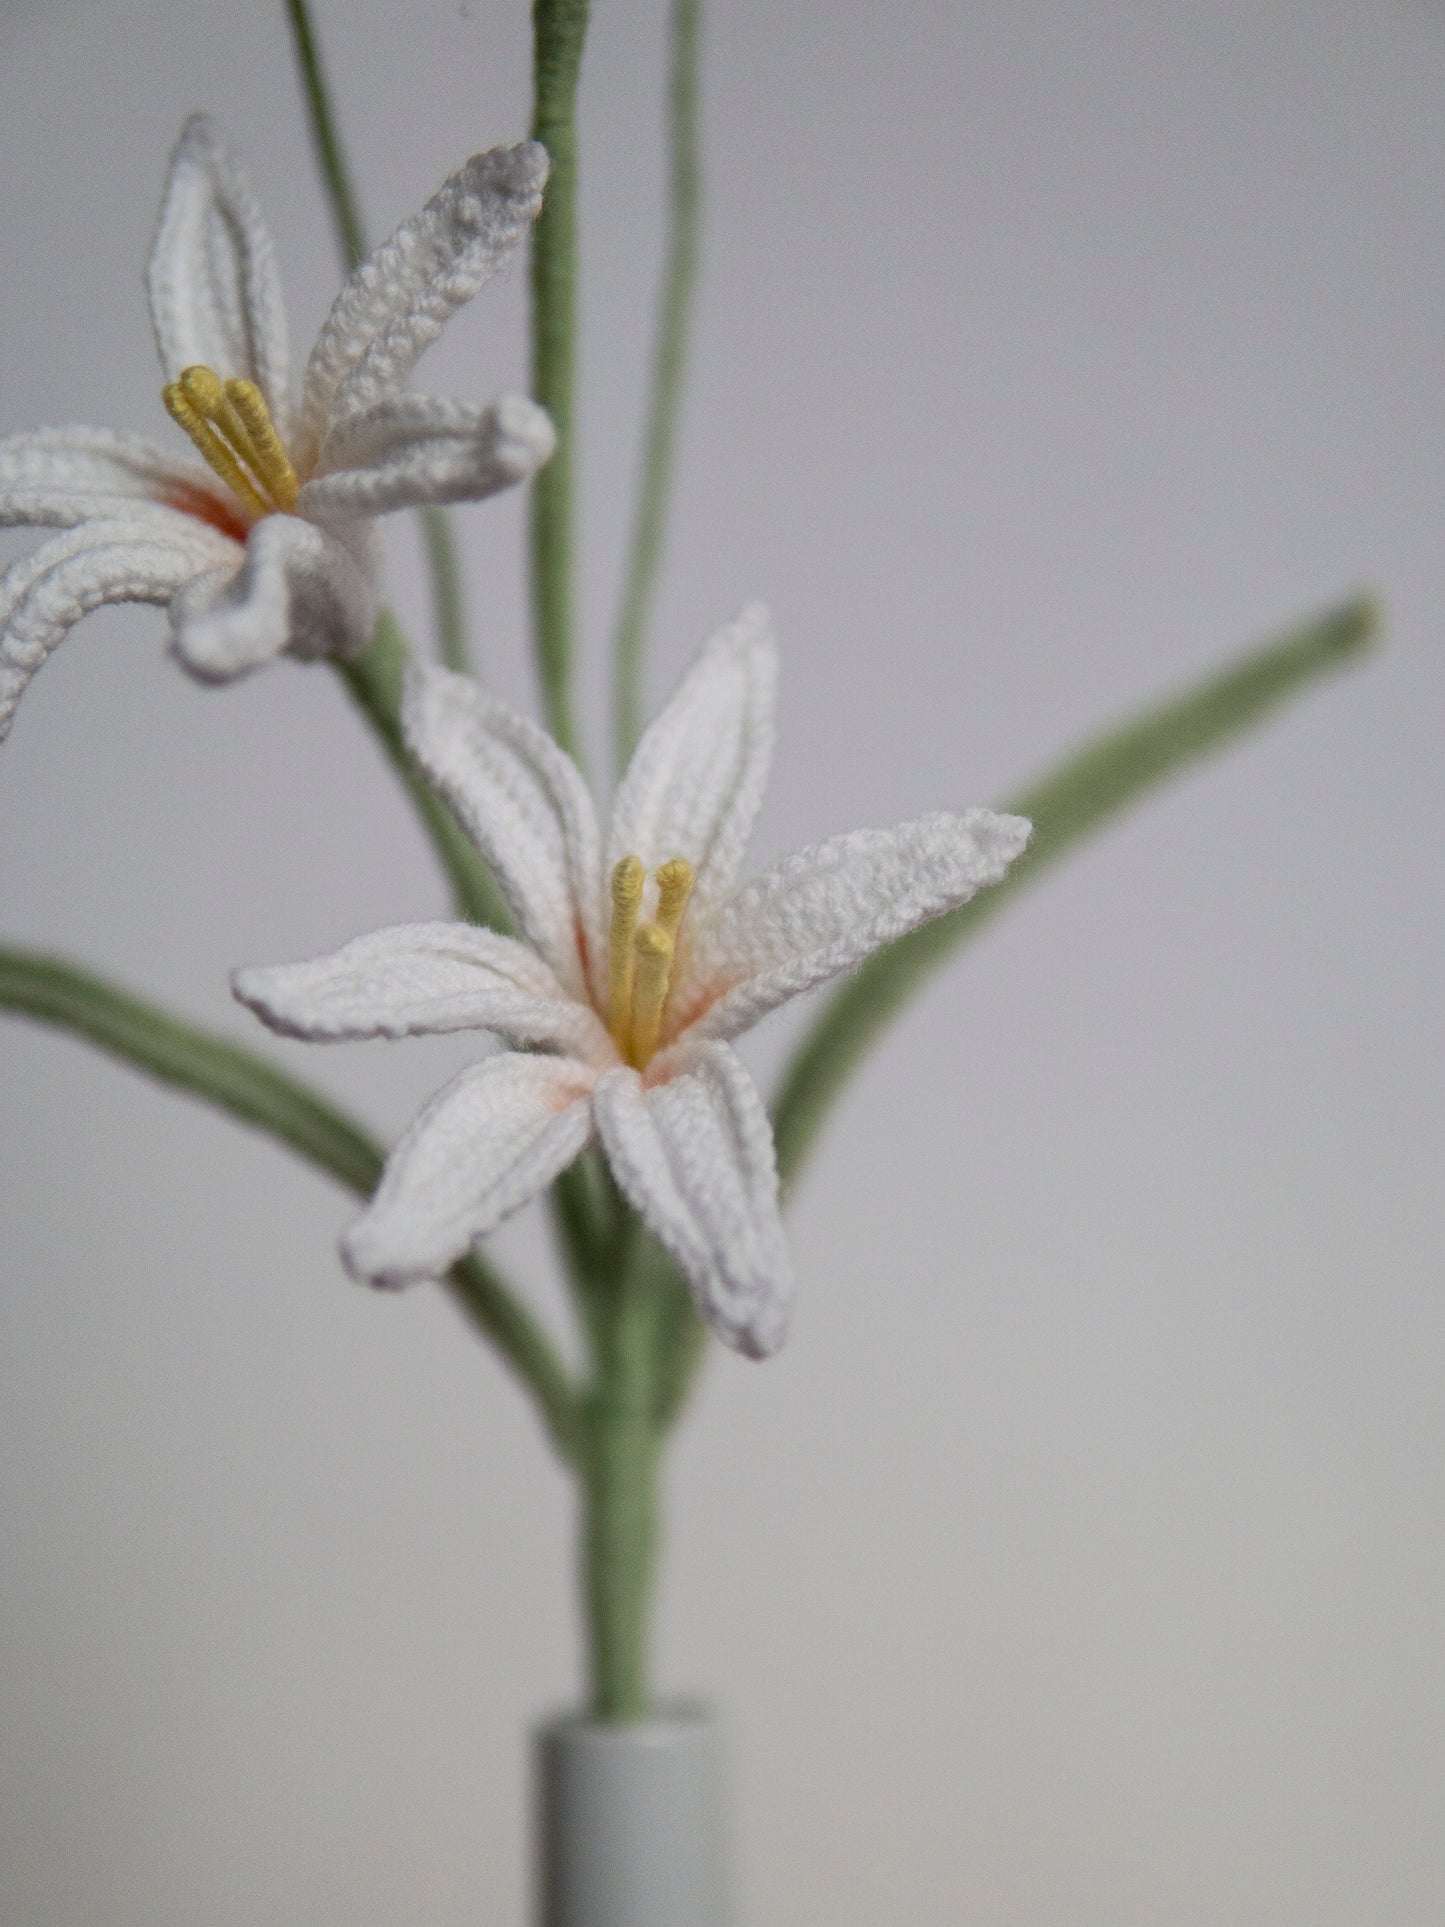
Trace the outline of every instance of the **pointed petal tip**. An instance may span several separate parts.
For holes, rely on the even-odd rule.
[[[789,1337],[791,1326],[791,1307],[774,1303],[767,1304],[765,1309],[754,1321],[736,1328],[726,1328],[715,1322],[712,1327],[720,1338],[741,1356],[752,1362],[764,1362],[777,1354]]]
[[[273,1007],[273,995],[277,979],[286,967],[268,966],[249,966],[235,968],[230,974],[230,986],[233,997],[270,1028],[280,1029],[281,1021]]]
[[[498,457],[517,473],[517,480],[523,480],[547,462],[555,452],[557,439],[554,425],[548,412],[528,397],[514,393],[505,393],[495,404],[496,421],[505,439],[497,451]]]
[[[511,145],[502,145],[474,154],[458,172],[473,192],[501,193],[519,202],[535,201],[528,212],[531,219],[540,209],[542,193],[549,173],[550,161],[546,148],[534,139]]]
[[[422,1267],[406,1257],[384,1233],[378,1235],[368,1213],[355,1220],[338,1241],[338,1249],[345,1269],[356,1282],[383,1291],[398,1293],[414,1285],[439,1277],[446,1267]]]
[[[741,609],[736,617],[714,638],[715,644],[727,643],[738,649],[748,648],[776,655],[777,644],[776,631],[770,607],[760,599],[751,599]]]
[[[197,110],[188,115],[182,126],[177,142],[177,151],[200,145],[218,145],[221,139],[219,125],[214,116],[209,111]]]
[[[1023,852],[1033,834],[1033,823],[1022,816],[985,810],[970,811],[966,818],[975,837],[1001,865],[1000,874]]]

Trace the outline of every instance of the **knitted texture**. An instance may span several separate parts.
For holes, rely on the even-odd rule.
[[[1025,821],[977,809],[839,837],[788,859],[737,891],[736,872],[765,781],[772,740],[776,653],[766,612],[755,606],[711,641],[643,737],[619,788],[606,844],[581,773],[546,733],[465,678],[435,668],[415,671],[402,711],[409,749],[489,861],[516,919],[520,941],[463,925],[421,924],[380,931],[311,962],[238,971],[236,994],[277,1031],[319,1042],[479,1029],[513,1047],[464,1073],[424,1110],[393,1153],[377,1196],[343,1241],[351,1269],[386,1285],[438,1274],[505,1216],[550,1182],[596,1133],[623,1193],[683,1269],[701,1313],[725,1342],[750,1357],[769,1355],[785,1338],[794,1286],[781,1226],[772,1135],[761,1097],[728,1042],[765,1013],[1000,879],[1029,836]],[[609,942],[617,944],[612,876],[620,864],[624,929],[668,972],[644,1042],[609,1002]],[[687,873],[690,890],[673,939],[647,919],[670,916],[656,872]]]
[[[405,507],[480,499],[526,479],[551,455],[555,439],[547,415],[524,397],[506,396],[487,408],[401,393],[416,360],[450,315],[511,258],[540,206],[547,156],[532,142],[475,156],[342,286],[308,365],[298,428],[288,388],[285,312],[273,247],[258,205],[207,116],[188,121],[172,157],[147,276],[153,326],[165,376],[167,406],[204,454],[85,426],[49,429],[0,440],[0,526],[32,525],[71,530],[0,574],[0,738],[31,676],[76,620],[102,603],[129,600],[169,606],[175,657],[202,681],[227,681],[279,656],[355,655],[370,641],[378,608],[375,517]]]
[[[465,1069],[430,1102],[392,1152],[371,1207],[343,1238],[342,1257],[357,1276],[384,1286],[400,1286],[437,1274],[474,1238],[487,1233],[546,1186],[581,1153],[592,1132],[590,1107],[582,1100],[594,1074],[568,1060],[508,1053]]]
[[[533,141],[474,156],[409,220],[357,267],[336,298],[308,361],[303,388],[299,440],[303,455],[326,464],[326,440],[336,425],[399,392],[424,349],[438,337],[447,319],[471,298],[510,260],[540,209],[548,165],[545,149]]]
[[[173,152],[146,277],[153,326],[162,367],[172,381],[189,365],[206,364],[224,378],[242,377],[256,382],[283,437],[290,429],[287,330],[283,294],[272,240],[257,202],[209,116],[197,114],[188,120]]]

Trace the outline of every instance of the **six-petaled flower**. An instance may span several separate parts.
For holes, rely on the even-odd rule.
[[[774,1351],[786,1334],[792,1293],[769,1116],[731,1041],[770,1011],[1000,879],[1029,836],[1027,821],[977,808],[839,836],[795,854],[738,889],[737,870],[765,783],[772,743],[775,652],[765,612],[754,607],[712,641],[642,738],[615,797],[606,845],[582,775],[549,735],[465,678],[432,668],[414,672],[403,715],[410,750],[491,864],[519,931],[515,938],[464,923],[420,923],[380,930],[310,963],[238,971],[236,994],[278,1032],[318,1041],[484,1030],[510,1046],[464,1070],[426,1106],[392,1153],[372,1203],[343,1239],[343,1256],[356,1275],[389,1286],[436,1276],[599,1139],[620,1189],[686,1274],[699,1310],[725,1342],[754,1357]]]
[[[448,318],[510,259],[539,209],[548,164],[544,148],[532,141],[474,156],[344,283],[311,353],[295,406],[289,388],[285,316],[272,243],[254,198],[205,115],[188,121],[173,156],[147,279],[152,317],[166,380],[164,403],[205,460],[132,434],[82,427],[42,430],[0,440],[0,526],[33,525],[63,530],[0,575],[0,738],[32,674],[78,618],[101,604],[128,600],[169,605],[175,655],[199,679],[225,681],[289,651],[296,656],[352,655],[367,644],[378,609],[373,517],[408,506],[478,499],[527,478],[552,453],[554,434],[546,413],[520,395],[484,407],[403,392],[413,366]]]

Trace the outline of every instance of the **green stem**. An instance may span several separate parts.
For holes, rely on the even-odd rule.
[[[1272,645],[1251,653],[1159,709],[1102,735],[1006,806],[1034,822],[1030,846],[1003,881],[960,908],[876,953],[830,997],[791,1061],[773,1108],[780,1175],[786,1185],[795,1178],[846,1078],[893,1015],[906,1003],[930,973],[1075,843],[1097,830],[1157,784],[1228,742],[1327,673],[1358,657],[1376,633],[1379,614],[1371,598],[1358,598],[1324,614]]]
[[[641,729],[643,714],[643,655],[647,622],[661,558],[697,268],[701,201],[698,116],[701,0],[673,0],[669,120],[669,229],[640,486],[623,595],[615,633],[615,753],[618,770],[624,769]]]
[[[360,207],[336,119],[308,0],[283,0],[293,35],[295,53],[315,156],[331,215],[335,238],[344,273],[354,271],[369,251]],[[435,633],[439,652],[447,666],[462,673],[469,671],[463,591],[451,520],[444,509],[432,505],[420,511],[432,588]]]
[[[544,205],[532,231],[532,386],[534,398],[549,412],[557,434],[556,452],[533,480],[530,497],[531,584],[535,638],[543,700],[552,734],[575,757],[579,750],[572,703],[574,428],[576,309],[576,91],[588,20],[588,0],[534,0],[534,137],[546,146],[551,164]]]
[[[270,1135],[363,1198],[372,1194],[383,1165],[382,1151],[362,1129],[317,1094],[253,1052],[178,1019],[63,959],[12,949],[0,950],[0,1006],[78,1035],[145,1074]],[[446,1282],[471,1321],[489,1338],[533,1396],[556,1449],[564,1459],[575,1463],[581,1450],[579,1396],[544,1331],[490,1263],[475,1252],[456,1266]]]
[[[648,1659],[651,1599],[658,1547],[660,1436],[657,1420],[657,1299],[644,1269],[621,1253],[614,1282],[615,1298],[604,1317],[594,1322],[596,1353],[594,1382],[587,1402],[582,1463],[582,1557],[589,1640],[591,1707],[595,1719],[618,1722],[641,1720],[650,1710]]]
[[[361,656],[335,665],[395,770],[401,776],[449,879],[461,915],[502,931],[511,927],[507,909],[483,859],[450,812],[415,769],[403,739],[400,718],[404,673],[410,652],[391,613],[382,612],[372,644]]]
[[[442,660],[448,668],[459,674],[471,674],[472,664],[468,644],[462,576],[452,522],[446,511],[435,505],[426,505],[419,510],[431,580],[434,631]]]
[[[332,108],[318,41],[306,0],[285,0],[307,112],[314,153],[330,206],[343,269],[348,273],[365,258],[368,249],[358,203]]]

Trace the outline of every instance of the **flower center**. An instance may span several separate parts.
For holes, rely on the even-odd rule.
[[[253,381],[235,378],[223,381],[210,367],[197,364],[184,369],[178,379],[162,388],[162,399],[171,416],[190,438],[212,469],[256,516],[295,510],[298,479],[269,415],[265,399]]]
[[[654,921],[641,924],[638,920],[646,873],[639,858],[627,855],[616,864],[611,877],[612,915],[609,937],[608,980],[608,1016],[611,1033],[623,1057],[640,1070],[657,1049],[664,1010],[672,981],[678,933],[694,881],[692,866],[683,858],[673,858],[656,870],[657,903]]]

